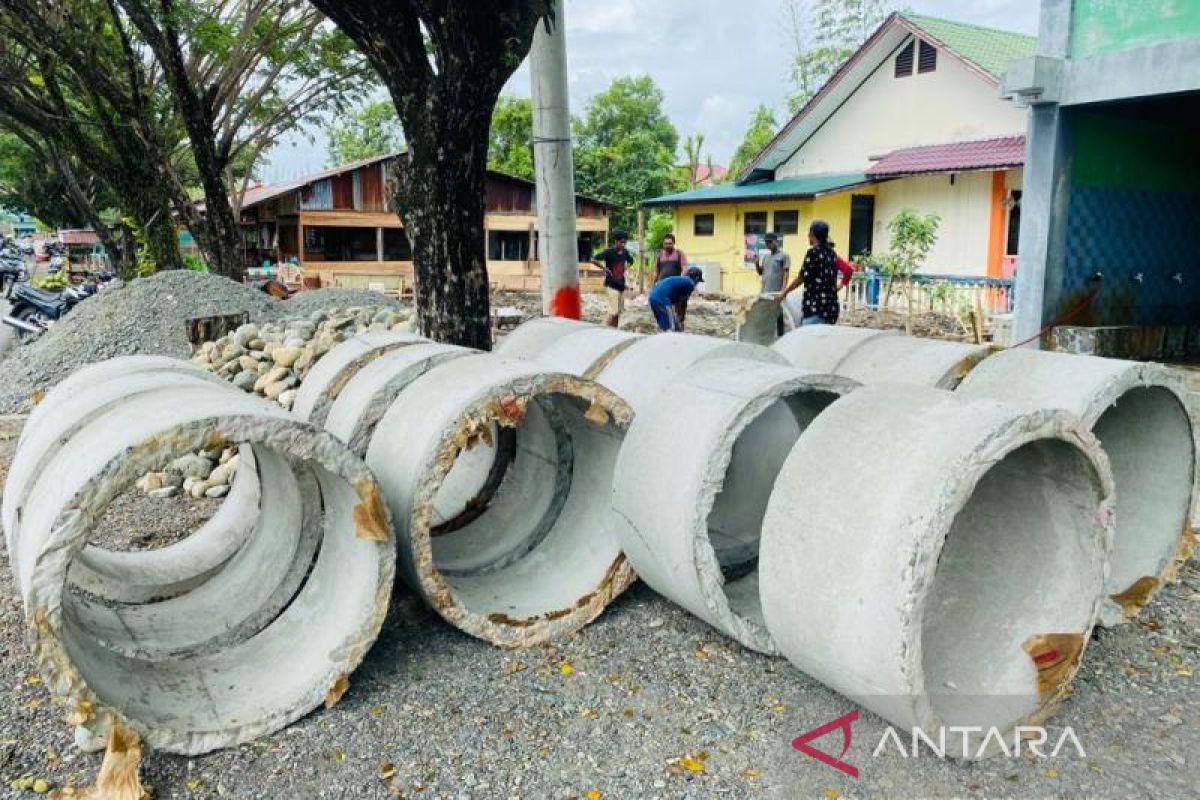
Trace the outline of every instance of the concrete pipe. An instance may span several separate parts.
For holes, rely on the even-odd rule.
[[[330,407],[324,423],[326,430],[345,443],[358,456],[365,457],[370,440],[379,422],[395,400],[410,384],[440,364],[450,360],[479,353],[468,348],[429,342],[405,347],[383,355],[364,367],[348,382]]]
[[[575,631],[592,620],[635,579],[611,529],[609,506],[614,465],[632,411],[619,397],[599,385],[525,361],[482,355],[446,361],[409,385],[378,423],[368,449],[367,462],[379,479],[395,520],[403,576],[446,620],[471,634],[503,647],[534,646]]]
[[[322,427],[331,406],[348,382],[363,368],[391,351],[430,341],[416,334],[400,332],[364,333],[347,340],[331,350],[315,362],[298,389],[291,411],[301,419]]]
[[[905,383],[942,389],[955,389],[977,365],[995,351],[989,346],[936,340],[906,336],[869,337],[851,352],[834,368],[834,373],[865,383]]]
[[[1100,440],[1111,462],[1116,485],[1117,528],[1111,571],[1105,591],[1111,602],[1106,604],[1101,621],[1111,625],[1135,616],[1165,581],[1174,579],[1179,566],[1189,558],[1193,542],[1189,514],[1197,488],[1197,446],[1200,428],[1182,380],[1170,369],[1156,365],[1067,354],[1018,349],[1005,351],[984,362],[962,384],[957,393],[967,398],[988,398],[1029,407],[1065,409],[1079,415]]]
[[[538,317],[522,324],[506,336],[494,349],[493,353],[509,358],[536,358],[541,352],[561,338],[584,329],[598,329],[606,327],[559,317]]]
[[[1011,744],[1015,727],[1040,724],[1066,692],[1097,616],[1113,529],[1111,470],[1098,442],[1068,411],[1026,410],[917,386],[881,385],[861,388],[833,404],[808,428],[780,472],[766,512],[760,554],[760,591],[766,625],[781,652],[797,667],[902,729],[922,728],[935,741],[950,728],[976,727],[977,733],[948,732],[948,750],[960,756],[980,755],[993,727]]]
[[[697,363],[682,372],[631,425],[617,465],[612,501],[622,546],[636,573],[654,589],[752,650],[773,654],[776,650],[764,625],[758,589],[758,550],[763,516],[777,474],[802,432],[825,407],[857,385],[847,379],[804,372],[794,368],[738,359],[716,359]],[[647,476],[669,476],[665,482]]]
[[[754,297],[740,299],[736,306],[736,339],[741,342],[770,346],[781,338],[779,331],[782,319],[784,333],[795,329],[796,325],[789,308],[776,301],[772,295],[762,295]]]
[[[897,331],[841,326],[815,325],[799,328],[785,336],[773,345],[773,349],[799,368],[830,375],[845,359],[867,343],[881,337],[895,336]]]
[[[539,353],[536,357],[560,371],[590,379],[604,369],[613,359],[627,348],[645,337],[637,334],[608,327],[592,327],[576,331],[560,338]]]
[[[19,506],[20,532],[13,555],[36,660],[47,686],[70,706],[72,719],[95,736],[103,736],[113,721],[135,728],[152,747],[175,753],[197,754],[238,744],[286,726],[324,702],[335,702],[378,632],[387,609],[395,566],[394,539],[379,489],[364,464],[333,437],[298,421],[280,407],[227,386],[198,381],[130,394],[82,422],[40,468]],[[250,447],[263,499],[254,534],[226,565],[201,586],[170,600],[137,606],[106,603],[69,587],[68,572],[110,503],[147,472],[159,470],[176,457],[202,449],[234,445]]]
[[[665,333],[640,339],[622,349],[604,363],[589,369],[586,374],[627,401],[636,413],[642,413],[650,408],[659,393],[674,378],[693,364],[710,359],[741,359],[768,364],[787,365],[783,357],[768,348],[753,344],[732,342],[724,339],[679,333]],[[543,362],[556,367],[556,363],[543,356]]]
[[[81,426],[109,409],[139,395],[167,388],[202,385],[225,386],[217,377],[184,361],[150,356],[131,356],[91,365],[68,377],[35,408],[23,431],[9,473],[1,511],[9,553],[16,552],[21,527],[19,511],[35,478]],[[206,580],[242,546],[253,527],[260,497],[255,471],[248,469],[245,475],[234,479],[234,487],[215,516],[187,539],[160,550],[119,553],[88,546],[76,557],[71,570],[72,582],[98,597],[120,603],[139,603],[176,596]]]

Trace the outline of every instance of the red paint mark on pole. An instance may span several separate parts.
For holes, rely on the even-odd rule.
[[[552,316],[560,317],[575,320],[582,320],[582,304],[580,290],[575,286],[566,286],[556,291],[551,300],[550,307],[550,312]]]

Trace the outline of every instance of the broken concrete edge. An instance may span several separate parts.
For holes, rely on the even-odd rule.
[[[915,391],[946,395],[934,390],[887,385],[864,388],[835,403],[805,436],[782,470],[765,521],[760,566],[760,583],[767,625],[784,655],[798,668],[898,726],[923,729],[933,735],[947,723],[935,709],[936,688],[926,683],[927,604],[941,566],[948,537],[984,478],[998,463],[1030,444],[1050,440],[1062,442],[1084,458],[1096,503],[1095,511],[1076,520],[1080,525],[1067,541],[1079,549],[1079,575],[1096,590],[1087,597],[1071,592],[1078,607],[1068,613],[1080,623],[1042,632],[1072,642],[1071,653],[1046,653],[1035,637],[1026,640],[1020,657],[1030,659],[1032,707],[1017,719],[995,719],[996,727],[1009,733],[1018,726],[1036,724],[1049,715],[1068,692],[1082,651],[1096,622],[1115,529],[1113,477],[1099,441],[1071,413],[1060,410],[1025,411],[987,402],[975,402],[958,409],[956,426],[972,432],[972,442],[948,441],[961,457],[930,462],[937,474],[920,483],[930,487],[919,500],[920,507],[893,535],[909,540],[903,548],[872,533],[877,526],[891,526],[888,502],[917,503],[903,487],[894,487],[892,499],[876,498],[883,505],[859,508],[860,530],[846,540],[830,541],[832,549],[820,559],[813,558],[813,539],[832,532],[829,521],[817,531],[814,521],[827,514],[844,533],[853,524],[832,495],[815,508],[811,499],[831,493],[823,483],[806,487],[808,521],[801,525],[793,507],[800,499],[782,497],[783,486],[803,486],[816,475],[833,485],[843,486],[847,467],[830,472],[825,459],[816,457],[862,414],[877,415],[877,408]],[[825,584],[835,576],[824,574],[829,559],[852,559],[857,576],[836,592]],[[869,585],[873,601],[865,606],[841,601],[847,594],[854,598]],[[869,445],[863,441],[840,456],[847,464]],[[946,405],[940,420],[928,424],[944,430]],[[879,630],[864,639],[862,629],[873,626]],[[1044,665],[1050,676],[1034,658],[1052,656]],[[892,447],[907,450],[907,443],[894,443]],[[872,612],[871,604],[885,603]]]
[[[366,366],[390,352],[413,345],[429,343],[427,339],[416,334],[399,332],[360,334],[341,343],[316,360],[300,385],[292,409],[295,415],[319,427],[323,426],[330,407],[350,380]]]
[[[197,420],[163,432],[112,460],[102,473],[91,477],[60,514],[55,529],[37,557],[35,575],[26,592],[26,619],[31,635],[31,648],[42,678],[58,703],[66,707],[69,723],[88,729],[92,738],[105,739],[113,723],[135,730],[153,748],[184,755],[198,755],[247,742],[287,726],[325,702],[330,690],[359,664],[381,630],[388,609],[395,573],[395,551],[387,509],[375,507],[367,514],[375,523],[387,522],[389,535],[384,541],[358,539],[373,548],[377,567],[374,604],[336,649],[326,654],[330,664],[307,678],[303,701],[256,720],[233,722],[224,730],[186,732],[151,726],[105,703],[87,684],[68,652],[62,612],[67,570],[109,504],[138,477],[177,456],[223,442],[245,442],[262,445],[317,464],[353,486],[362,503],[370,505],[374,478],[364,464],[332,436],[301,422],[254,416],[230,416]],[[337,530],[326,524],[326,536]]]
[[[618,519],[624,552],[641,579],[658,592],[748,648],[772,656],[779,652],[763,624],[736,611],[726,592],[726,581],[709,533],[709,521],[718,497],[728,488],[735,446],[746,429],[779,400],[808,392],[843,396],[859,386],[856,382],[837,376],[812,374],[793,367],[733,359],[711,359],[692,364],[659,397],[661,402],[635,419],[628,432],[618,463],[613,490],[613,507]],[[672,474],[673,491],[659,503],[650,503],[638,490],[646,475]],[[738,384],[739,395],[731,390],[718,396],[693,381],[715,377]],[[659,440],[676,440],[686,438],[686,455]]]
[[[492,425],[519,427],[525,408],[535,397],[560,394],[586,400],[591,408],[599,405],[606,415],[605,422],[624,432],[628,427],[634,413],[620,397],[599,385],[564,373],[545,372],[526,374],[500,384],[482,387],[476,400],[455,413],[455,423],[433,439],[433,445],[424,461],[427,465],[415,482],[408,519],[398,527],[402,572],[438,614],[463,631],[500,647],[512,649],[533,647],[574,632],[591,622],[637,579],[622,553],[608,567],[603,580],[569,608],[531,618],[518,619],[478,614],[467,608],[435,563],[432,549],[435,497],[461,451],[482,428]],[[600,501],[608,508],[607,496]],[[598,424],[593,413],[592,424]]]

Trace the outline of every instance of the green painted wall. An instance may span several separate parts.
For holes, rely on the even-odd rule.
[[[1074,0],[1072,11],[1071,55],[1075,58],[1086,57],[1170,41],[1200,37],[1200,3],[1195,0]]]
[[[1074,151],[1072,177],[1073,185],[1171,192],[1200,193],[1200,148],[1195,147],[1195,133],[1182,126],[1172,127],[1118,117],[1100,112],[1077,112],[1073,116]]]

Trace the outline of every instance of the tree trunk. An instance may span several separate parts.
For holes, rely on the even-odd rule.
[[[143,220],[139,221],[142,226],[143,243],[154,263],[156,272],[186,268],[179,245],[178,231],[173,218],[169,212],[169,204],[157,208]]]
[[[467,111],[473,105],[459,105],[456,113],[427,115],[419,131],[407,126],[410,158],[398,166],[396,202],[412,245],[416,277],[415,298],[421,333],[434,340],[484,350],[491,349],[491,322],[484,225],[489,116]],[[490,110],[492,106],[481,101],[473,106]]]

